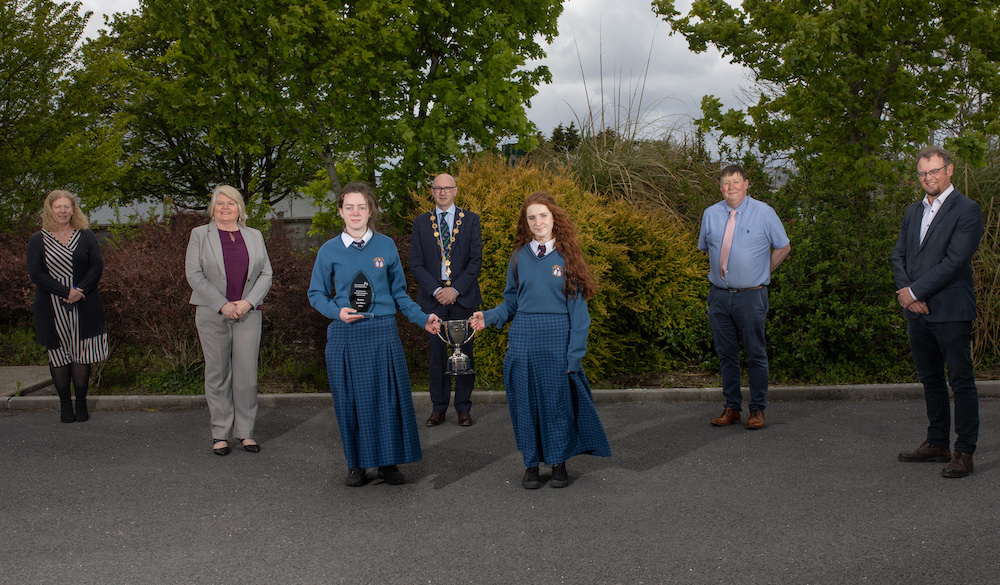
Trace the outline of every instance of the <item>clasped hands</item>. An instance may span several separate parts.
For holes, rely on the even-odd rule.
[[[452,287],[441,287],[434,295],[436,300],[441,304],[446,306],[454,304],[457,299],[458,293],[456,289]]]
[[[70,288],[69,293],[65,299],[62,301],[67,304],[73,304],[85,298],[85,296],[82,291],[82,290],[74,286]]]
[[[929,314],[929,309],[925,302],[913,299],[913,296],[910,291],[909,287],[904,287],[896,291],[898,301],[903,308],[918,314]]]
[[[242,317],[246,313],[254,307],[247,300],[240,300],[235,302],[227,302],[222,308],[220,312],[225,317],[232,320],[236,320]]]

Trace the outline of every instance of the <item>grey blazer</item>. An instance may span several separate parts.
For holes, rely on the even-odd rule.
[[[219,232],[217,224],[213,221],[208,224],[194,228],[191,233],[186,256],[186,277],[193,291],[189,303],[199,306],[205,306],[217,311],[228,302],[225,295],[227,283]],[[247,247],[249,262],[247,279],[243,288],[243,299],[251,303],[255,308],[262,303],[272,284],[272,269],[261,231],[244,226],[239,228]]]

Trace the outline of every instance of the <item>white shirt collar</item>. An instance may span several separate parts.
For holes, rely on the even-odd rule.
[[[439,220],[441,213],[447,213],[446,220],[450,225],[454,223],[454,219],[456,215],[456,206],[453,202],[450,207],[444,210],[441,209],[435,206],[435,214]]]
[[[341,233],[341,238],[345,246],[345,247],[349,247],[354,243],[355,239],[345,231]],[[373,236],[373,233],[371,229],[368,229],[362,238],[363,244],[367,244]]]
[[[928,204],[926,194],[922,201],[924,207],[940,208],[943,204],[947,198],[954,190],[954,186],[952,183],[946,190],[936,197],[933,204]]]
[[[555,238],[553,238],[544,244],[546,249],[545,254],[547,256],[555,250]],[[532,239],[529,243],[531,249],[533,254],[537,256],[538,252],[538,248],[540,244],[536,240]]]

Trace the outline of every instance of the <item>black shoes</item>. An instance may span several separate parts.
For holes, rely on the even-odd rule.
[[[562,488],[569,485],[566,462],[558,464],[553,464],[551,469],[552,471],[550,482],[551,487],[556,488]],[[541,487],[542,482],[539,475],[539,467],[527,467],[523,476],[521,485],[525,489],[537,489]]]
[[[568,486],[568,476],[565,463],[555,464],[552,467],[552,473],[550,481],[551,488],[560,488]]]
[[[388,485],[400,485],[405,483],[405,477],[396,465],[378,467],[376,478],[381,480]],[[345,479],[345,485],[349,487],[359,487],[365,485],[369,480],[366,474],[366,469],[362,468],[350,469]]]
[[[541,487],[541,482],[539,476],[539,468],[537,467],[532,467],[526,468],[522,481],[522,487],[525,489],[537,489]]]
[[[60,401],[61,417],[61,422],[66,423],[74,423],[77,419],[74,411],[72,402],[67,399],[66,401]]]
[[[355,469],[350,469],[345,479],[345,486],[352,487],[359,487],[364,485],[367,483],[366,470],[362,468]]]
[[[75,407],[75,418],[76,422],[83,422],[89,420],[89,414],[86,399],[77,397]]]
[[[239,439],[243,447],[247,452],[254,453],[259,453],[261,449],[259,444],[255,443],[248,444],[246,441],[251,439]]]
[[[377,478],[382,479],[386,484],[393,485],[400,485],[405,483],[405,478],[404,476],[396,465],[378,467]]]
[[[230,448],[227,440],[213,440],[213,452],[217,455],[222,456],[227,456],[230,452]],[[214,447],[218,443],[225,443],[224,447]]]

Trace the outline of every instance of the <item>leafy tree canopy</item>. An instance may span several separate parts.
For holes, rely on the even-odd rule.
[[[712,95],[703,98],[701,128],[721,131],[768,155],[789,154],[799,170],[805,173],[811,163],[821,165],[863,189],[875,187],[894,176],[893,160],[919,146],[942,138],[933,132],[955,120],[960,111],[963,119],[948,142],[967,160],[982,160],[987,134],[997,135],[1000,129],[994,100],[1000,85],[996,62],[1000,59],[1000,37],[997,33],[998,2],[992,1],[956,0],[842,0],[835,2],[807,2],[799,0],[745,0],[738,9],[724,0],[696,0],[687,16],[675,11],[673,0],[654,0],[654,10],[670,24],[672,31],[685,36],[692,51],[702,52],[711,44],[734,62],[751,69],[760,99],[744,111],[733,110],[723,113],[720,101]]]
[[[100,102],[93,99],[94,86],[104,82],[105,70],[83,71],[80,67],[81,57],[76,47],[91,13],[81,11],[81,2],[56,4],[49,0],[0,0],[0,228],[37,217],[44,196],[53,189],[64,188],[76,192],[84,205],[98,205],[116,196],[110,185],[117,178],[121,129],[115,118],[101,117]]]
[[[562,0],[514,0],[498,4],[487,0],[367,0],[333,3],[322,0],[234,0],[223,3],[206,0],[144,0],[140,12],[116,17],[110,51],[119,51],[131,64],[128,110],[135,119],[133,145],[143,153],[133,173],[131,191],[201,202],[209,185],[227,180],[268,205],[309,183],[317,169],[326,168],[331,190],[338,192],[342,181],[337,169],[345,163],[358,166],[369,180],[396,197],[396,205],[409,206],[408,192],[467,150],[495,149],[501,140],[514,135],[531,142],[534,129],[524,112],[537,84],[549,80],[547,69],[525,67],[528,60],[543,57],[540,39],[552,40]]]

